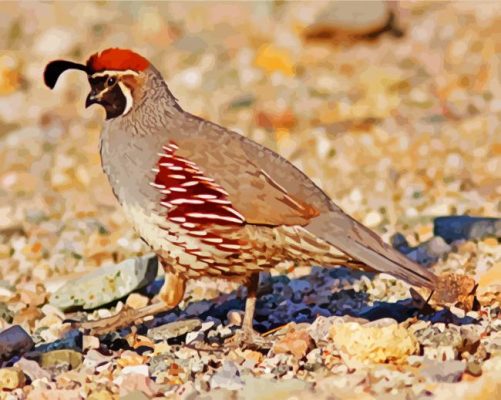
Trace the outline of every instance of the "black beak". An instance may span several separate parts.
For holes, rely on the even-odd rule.
[[[89,70],[86,65],[76,63],[68,61],[62,60],[57,60],[49,63],[46,67],[44,73],[44,79],[45,83],[48,87],[52,89],[54,88],[59,77],[62,73],[69,69],[74,69],[83,71],[89,74]]]
[[[99,100],[96,93],[93,91],[91,91],[88,95],[86,99],[85,106],[85,108],[87,108],[93,104],[95,104],[99,103]]]

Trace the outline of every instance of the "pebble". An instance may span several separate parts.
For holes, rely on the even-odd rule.
[[[439,360],[433,360],[425,358],[421,366],[420,371],[423,376],[432,380],[436,382],[446,382],[450,383],[457,382],[461,379],[462,375],[466,368],[466,363],[460,361],[454,360],[441,361]]]
[[[130,307],[134,309],[139,309],[144,307],[148,305],[149,299],[149,298],[140,294],[136,293],[131,293],[128,297],[125,304]]]
[[[157,273],[158,265],[156,256],[147,255],[142,257],[128,259],[120,263],[106,265],[80,278],[70,281],[57,290],[50,298],[50,303],[61,309],[65,310],[79,306],[86,310],[96,308],[122,298],[133,291],[145,286],[154,281]]]
[[[11,323],[13,319],[13,315],[12,311],[10,311],[7,305],[3,303],[0,302],[0,319],[2,319],[9,323]]]
[[[11,390],[24,386],[25,382],[25,376],[23,372],[20,368],[16,367],[12,367],[8,368],[0,368],[0,389]]]
[[[242,390],[244,383],[240,376],[238,369],[234,363],[230,361],[224,361],[221,369],[220,369],[211,377],[209,382],[211,389],[215,389],[220,388],[230,390]]]
[[[240,310],[230,310],[227,315],[227,320],[229,325],[240,326],[242,325],[244,314],[244,312]]]
[[[501,238],[501,218],[474,217],[470,216],[447,216],[434,219],[434,233],[436,236],[440,236],[448,243],[459,240],[466,240],[481,239],[488,236],[492,236],[496,238]]]
[[[15,325],[11,327],[0,332],[0,360],[7,360],[15,355],[19,355],[31,350],[34,345],[34,343],[32,339],[22,327],[18,325]]]
[[[311,386],[311,384],[302,380],[296,379],[278,380],[261,377],[248,376],[243,377],[244,387],[240,393],[242,398],[246,400],[267,400],[292,399],[302,392],[308,390]]]
[[[298,359],[303,358],[313,347],[313,341],[312,339],[306,330],[294,330],[294,329],[286,333],[284,337],[280,338],[273,344],[272,351],[276,354],[284,354],[289,353]]]
[[[83,351],[86,351],[92,349],[98,349],[100,345],[100,343],[99,338],[98,338],[94,336],[84,335],[82,338],[82,347]]]
[[[386,362],[391,361],[397,363],[405,361],[409,355],[415,354],[419,349],[419,345],[415,337],[404,328],[397,324],[393,324],[382,327],[368,327],[357,323],[350,322],[343,324],[339,324],[333,325],[330,331],[330,336],[334,344],[339,350],[360,361],[379,362]]]
[[[45,379],[43,378],[49,379],[51,375],[49,372],[41,368],[37,362],[33,360],[29,360],[25,358],[21,358],[20,360],[15,363],[15,366],[21,369],[32,381],[38,379]]]
[[[81,353],[76,351],[67,349],[61,350],[56,350],[41,354],[39,359],[40,367],[45,368],[57,367],[63,364],[67,365],[72,369],[76,369],[82,362],[83,357]]]
[[[338,2],[331,3],[321,10],[318,15],[314,24],[307,29],[307,36],[314,37],[319,36],[324,38],[327,34],[330,37],[338,37],[339,35],[356,36],[364,36],[380,32],[388,25],[390,18],[390,7],[385,1],[379,0],[367,2]]]

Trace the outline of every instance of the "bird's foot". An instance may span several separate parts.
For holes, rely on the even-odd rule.
[[[113,316],[93,321],[88,321],[74,322],[72,325],[76,328],[80,328],[88,332],[92,335],[103,335],[134,324],[136,322],[141,319],[141,317],[136,310],[126,306],[119,312]]]
[[[243,328],[243,329],[237,331],[233,336],[229,338],[225,341],[225,345],[231,348],[237,348],[255,350],[267,350],[271,349],[272,345],[272,341],[268,338],[263,336],[251,328],[247,329]]]

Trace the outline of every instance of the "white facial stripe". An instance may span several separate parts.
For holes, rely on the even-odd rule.
[[[122,116],[127,114],[131,109],[133,104],[133,98],[130,89],[123,83],[119,81],[118,84],[122,92],[126,99],[126,104],[123,114],[122,112]]]
[[[102,77],[108,75],[122,76],[125,75],[139,75],[137,71],[131,70],[123,70],[125,71],[117,70],[104,70],[106,71],[97,72],[90,76],[93,78],[100,77]]]
[[[95,97],[99,100],[101,100],[105,93],[109,91],[110,89],[110,87],[107,87],[105,88]]]

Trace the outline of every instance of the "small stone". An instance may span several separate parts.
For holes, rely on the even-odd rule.
[[[100,391],[95,391],[90,394],[87,399],[90,400],[114,400],[115,396],[111,393],[105,390],[98,390]],[[140,397],[135,397],[134,400],[140,399]],[[145,398],[147,399],[146,395]]]
[[[321,10],[316,19],[315,23],[306,30],[307,37],[315,38],[316,37],[334,37],[339,40],[340,38],[365,36],[381,32],[391,23],[391,8],[385,1],[377,0],[368,2],[333,2]]]
[[[13,314],[9,309],[6,304],[2,303],[0,303],[0,319],[2,319],[9,323],[12,323],[13,318]]]
[[[430,347],[426,346],[423,350],[423,355],[428,359],[442,361],[448,361],[455,360],[458,356],[458,352],[454,347],[450,346],[444,346]]]
[[[329,332],[333,324],[342,324],[346,322],[357,322],[362,325],[368,321],[361,318],[357,318],[349,316],[334,316],[328,317],[318,316],[308,329],[308,333],[317,344],[321,341],[329,339]]]
[[[140,392],[147,396],[147,398],[151,398],[159,393],[159,388],[157,384],[148,376],[142,374],[134,373],[128,373],[125,378],[120,384],[120,395],[121,397],[135,393]],[[139,397],[132,397],[133,399],[137,399]]]
[[[436,382],[446,382],[451,383],[458,382],[461,378],[466,366],[464,362],[453,360],[444,361],[432,360],[425,358],[423,362],[420,370],[422,375]]]
[[[222,339],[226,339],[234,335],[234,332],[229,327],[225,327],[219,326],[217,332],[218,333],[220,338]]]
[[[83,335],[82,340],[82,349],[85,351],[92,349],[97,349],[100,347],[100,343],[99,338],[95,337],[96,336]]]
[[[481,239],[488,236],[491,236],[499,239],[501,236],[501,219],[497,218],[492,218],[465,216],[448,216],[444,217],[439,217],[434,220],[434,234],[443,238],[449,243],[459,240]]]
[[[34,343],[32,339],[20,325],[14,325],[0,333],[0,360],[7,360],[13,356],[22,354],[32,349]]]
[[[199,319],[189,319],[187,320],[176,321],[154,328],[149,330],[147,334],[148,337],[153,340],[166,340],[178,337],[184,335],[201,327],[202,323]]]
[[[194,331],[192,332],[188,332],[188,334],[186,336],[186,344],[191,344],[197,342],[203,342],[205,337],[204,333],[200,331]]]
[[[289,379],[281,381],[274,379],[269,379],[262,377],[255,377],[250,375],[243,378],[244,387],[241,393],[241,398],[250,400],[265,399],[293,399],[299,393],[306,390],[311,387],[311,384],[302,380],[296,379]]]
[[[211,389],[215,389],[220,388],[230,390],[241,390],[243,387],[243,382],[240,376],[238,369],[234,363],[230,361],[224,361],[222,369],[219,370],[211,377],[210,382]]]
[[[203,322],[201,326],[200,331],[205,332],[206,332],[211,329],[216,325],[214,321],[205,321],[207,322]]]
[[[501,262],[497,262],[488,270],[481,276],[478,283],[477,294],[479,301],[482,305],[488,305],[493,303],[496,301],[501,302]]]
[[[20,368],[16,367],[11,367],[9,368],[4,368],[0,369],[0,389],[11,390],[24,386],[25,382],[25,376],[23,372]]]
[[[468,362],[466,366],[466,371],[471,375],[477,377],[481,375],[482,373],[482,367],[480,363],[472,361],[473,362]]]
[[[312,339],[306,330],[292,330],[283,337],[276,341],[273,346],[272,349],[275,354],[292,354],[295,358],[300,359],[304,357],[311,348],[313,348],[313,341]]]
[[[149,298],[140,294],[136,293],[131,293],[128,297],[125,304],[130,307],[134,309],[139,309],[144,307],[148,305],[149,299]]]
[[[320,368],[323,364],[322,355],[322,349],[318,348],[315,348],[307,354],[306,358],[305,369],[309,371],[313,371],[313,372]]]
[[[446,243],[444,239],[438,236],[436,236],[431,239],[423,243],[416,247],[410,249],[406,254],[407,257],[412,260],[419,264],[426,266],[430,265],[434,263],[442,257],[451,252],[452,248]]]
[[[239,310],[230,310],[227,315],[228,324],[230,325],[237,326],[241,326],[243,321],[244,313],[243,311]]]
[[[32,381],[37,379],[41,379],[45,378],[50,379],[50,373],[41,368],[39,364],[35,361],[22,358],[17,362],[16,362],[15,366],[21,369]]]
[[[62,364],[67,364],[72,369],[76,369],[82,362],[82,354],[73,350],[65,349],[60,350],[56,350],[41,354],[39,362],[42,368],[47,368],[56,367]]]
[[[365,225],[372,228],[376,227],[383,221],[383,217],[382,216],[379,212],[375,211],[370,211],[365,217],[363,221],[364,225]]]
[[[148,400],[152,398],[148,396],[141,391],[135,390],[130,392],[125,395],[120,397],[121,400]]]
[[[369,327],[352,322],[338,325],[333,325],[330,331],[330,336],[335,346],[342,352],[361,361],[366,361],[378,363],[392,361],[397,363],[405,361],[408,355],[415,354],[419,349],[419,345],[415,337],[400,325],[394,324],[382,327]]]
[[[51,297],[50,302],[56,306],[63,310],[80,306],[85,309],[93,309],[111,302],[122,298],[133,291],[143,287],[152,282],[156,277],[158,266],[158,262],[156,256],[148,255],[146,256],[129,259],[117,264],[106,265],[78,279],[72,280],[57,290]]]

